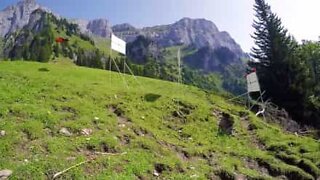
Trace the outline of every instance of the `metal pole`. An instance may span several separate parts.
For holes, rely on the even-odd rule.
[[[110,54],[109,58],[110,56],[109,61],[109,74],[110,72],[109,80],[109,84],[111,88],[111,78],[112,64],[111,60],[112,58],[112,33],[110,36],[111,41],[110,42]]]
[[[178,52],[178,71],[179,75],[178,79],[178,83],[182,83],[181,68],[181,51],[179,47]]]

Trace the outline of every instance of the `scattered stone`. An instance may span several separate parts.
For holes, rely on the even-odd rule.
[[[98,117],[94,117],[94,120],[99,120],[101,118]]]
[[[0,132],[0,137],[2,137],[6,135],[6,131],[2,130]]]
[[[1,170],[0,173],[0,180],[5,180],[6,179],[10,176],[12,175],[10,174],[14,173],[10,170]]]
[[[67,128],[63,128],[61,129],[60,129],[59,133],[66,136],[72,136],[72,134]]]
[[[127,126],[124,124],[119,124],[119,127],[124,128]]]
[[[190,178],[196,178],[200,177],[196,174],[192,175],[191,174]]]
[[[83,129],[81,130],[81,134],[85,136],[88,136],[92,134],[93,130],[88,128]]]
[[[161,176],[160,175],[160,173],[155,170],[154,169],[153,175],[157,177]]]
[[[141,119],[145,119],[145,117],[143,116],[141,116]]]

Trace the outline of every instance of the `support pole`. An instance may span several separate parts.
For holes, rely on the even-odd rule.
[[[179,47],[178,52],[178,74],[179,72],[178,83],[181,84],[182,83],[181,68],[181,51]]]
[[[120,69],[112,57],[112,60],[116,67],[119,74],[123,80],[127,88],[129,89],[129,87],[127,83],[123,74],[122,75]]]
[[[111,74],[112,70],[112,61],[111,63],[112,56],[112,52],[111,43],[110,46],[110,52],[109,65],[109,74],[110,72],[109,81],[109,85],[111,88],[111,76],[112,72]]]

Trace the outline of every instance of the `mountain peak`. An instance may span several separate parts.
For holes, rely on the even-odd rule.
[[[177,22],[184,22],[199,21],[207,22],[214,23],[210,21],[203,18],[193,18],[185,17],[181,19]]]
[[[18,2],[18,5],[37,5],[37,4],[36,0],[22,0]]]
[[[23,1],[19,1],[16,5],[10,6],[2,11],[0,13],[0,22],[2,22],[0,25],[0,37],[2,37],[11,32],[13,32],[19,29],[20,29],[28,23],[31,13],[35,10],[41,7],[37,4],[35,0],[21,0]]]
[[[103,19],[101,18],[99,19],[98,19],[90,21],[89,22],[87,25],[87,29],[94,34],[103,37],[110,37],[112,31],[110,23],[107,19]]]
[[[181,19],[174,24],[178,25],[194,27],[201,27],[205,29],[211,30],[215,32],[219,32],[219,30],[215,24],[213,22],[203,18],[198,18],[194,19],[186,17]]]

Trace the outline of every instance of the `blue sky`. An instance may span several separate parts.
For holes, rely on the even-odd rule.
[[[62,16],[70,18],[92,19],[97,18],[108,18],[112,24],[124,23],[127,22],[137,27],[151,26],[155,25],[172,23],[184,17],[199,18],[204,18],[212,21],[217,25],[220,30],[228,31],[231,35],[241,46],[247,53],[253,45],[253,41],[250,36],[253,31],[251,25],[254,17],[252,7],[255,0],[37,0],[38,3],[51,9],[56,13]],[[320,26],[315,23],[317,17],[320,17],[320,13],[317,9],[320,5],[320,0],[267,0],[271,5],[273,9],[282,19],[284,24],[289,30],[298,40],[305,39],[312,39],[317,40],[320,33]],[[11,4],[15,4],[18,0],[0,0],[0,10]]]

